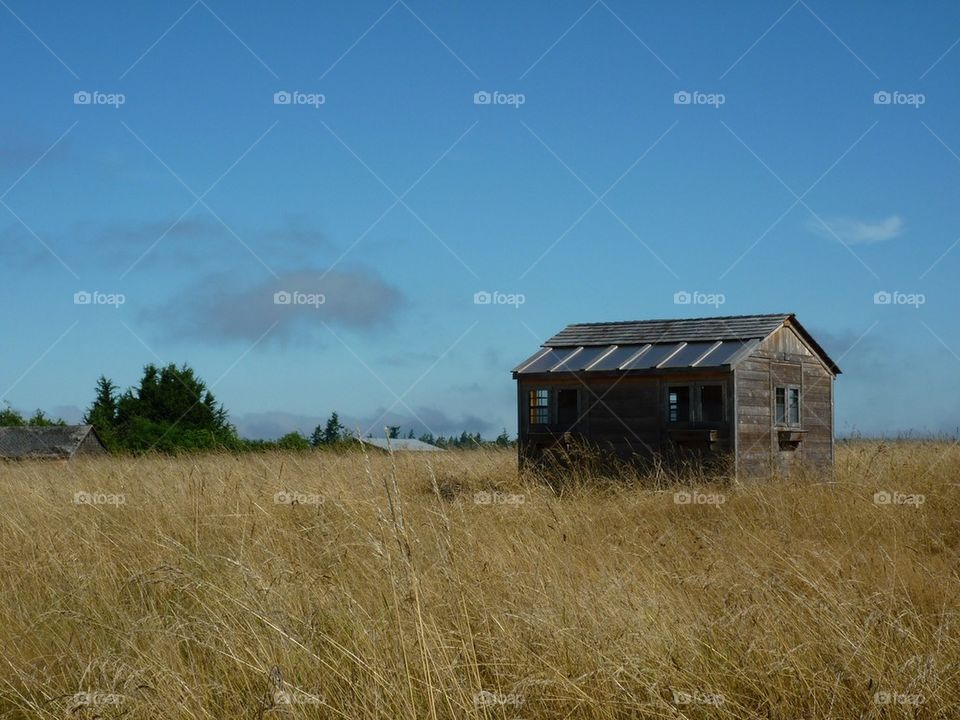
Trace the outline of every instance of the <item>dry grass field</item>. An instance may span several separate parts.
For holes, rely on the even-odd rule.
[[[25,463],[0,465],[0,719],[18,718],[784,718],[960,718],[960,576],[960,449],[947,443],[859,443],[839,445],[835,485],[809,478],[759,483],[669,486],[650,478],[603,480],[578,477],[562,490],[517,478],[512,451],[479,451],[398,457],[321,453],[100,460],[62,464]]]

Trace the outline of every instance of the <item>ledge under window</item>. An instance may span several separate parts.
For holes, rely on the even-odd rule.
[[[781,450],[793,450],[797,449],[804,439],[807,432],[806,430],[792,429],[779,429],[777,432],[779,446]]]

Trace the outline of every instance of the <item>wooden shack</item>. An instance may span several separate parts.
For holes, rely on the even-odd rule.
[[[841,371],[792,313],[686,319],[572,324],[563,329],[512,371],[518,394],[518,439],[521,467],[542,457],[544,453],[580,441],[628,460],[659,458],[666,459],[730,460],[737,475],[768,475],[773,472],[787,473],[801,465],[818,468],[833,466],[834,379]]]

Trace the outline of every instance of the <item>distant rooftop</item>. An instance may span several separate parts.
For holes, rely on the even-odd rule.
[[[74,426],[50,426],[46,427],[36,426],[0,427],[0,458],[15,459],[39,458],[48,459],[70,459],[90,436],[92,443],[102,449],[102,444],[90,425],[76,425]]]
[[[359,439],[361,443],[373,446],[383,450],[419,452],[442,452],[443,449],[425,442],[415,439],[387,438],[371,438],[365,437]]]

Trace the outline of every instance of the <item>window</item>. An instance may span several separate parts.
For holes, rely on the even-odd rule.
[[[725,416],[723,383],[713,383],[667,386],[667,420],[671,423],[701,422],[708,423],[719,423],[724,421]]]
[[[668,416],[669,422],[690,422],[690,386],[670,386],[668,389]]]
[[[529,390],[529,425],[542,425],[549,424],[550,420],[550,392],[546,389]]]
[[[788,389],[788,415],[790,424],[796,425],[800,425],[800,388],[792,387]]]
[[[775,403],[776,407],[775,420],[778,425],[786,424],[786,389],[783,387],[775,387]]]
[[[787,425],[798,426],[801,424],[800,401],[800,388],[793,386],[782,386],[774,388],[775,402],[775,423],[778,425]]]
[[[704,385],[700,386],[700,406],[701,412],[700,419],[704,422],[722,422],[724,418],[723,395],[723,386],[718,385]]]
[[[561,430],[568,431],[577,421],[579,416],[578,403],[578,389],[559,389],[557,392],[557,424]]]

